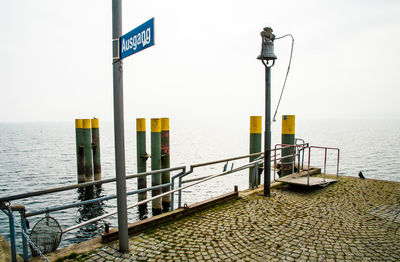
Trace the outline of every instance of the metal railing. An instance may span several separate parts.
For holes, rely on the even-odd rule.
[[[127,196],[149,191],[158,188],[170,187],[169,191],[128,206],[127,210],[137,206],[145,204],[155,199],[160,198],[166,195],[171,195],[171,210],[174,210],[175,194],[178,193],[178,208],[182,207],[182,190],[203,183],[212,179],[241,171],[246,169],[253,168],[253,178],[260,180],[258,169],[264,165],[263,152],[258,153],[246,155],[214,161],[190,165],[188,171],[186,166],[182,166],[157,170],[126,176],[126,180],[130,179],[168,172],[178,171],[178,173],[172,176],[170,183],[154,186],[147,188],[130,191],[126,193]],[[19,211],[21,215],[21,222],[24,260],[28,260],[28,241],[26,223],[26,218],[42,214],[46,214],[74,207],[96,203],[116,198],[115,194],[111,195],[59,206],[26,212],[25,207],[21,205],[17,206],[11,206],[10,201],[18,200],[36,196],[54,193],[68,190],[93,186],[97,186],[108,183],[115,182],[116,178],[78,184],[32,192],[20,194],[4,197],[0,197],[0,208],[9,218],[10,237],[12,246],[13,256],[16,256],[15,239],[15,232],[14,221],[11,221],[13,217],[12,211]],[[298,166],[303,168],[304,164],[304,150],[308,148],[309,152],[308,167],[310,164],[311,148],[323,148],[321,147],[311,147],[307,144],[303,143],[298,145],[277,145],[274,149],[270,149],[276,153],[272,156],[271,162],[274,162],[274,181],[276,172],[277,160],[289,158],[293,158],[293,167],[297,155],[298,159]],[[225,163],[223,171],[216,174],[184,180],[182,179],[195,172],[193,171],[197,168]],[[62,230],[62,234],[117,214],[117,210],[110,213],[99,216]],[[227,167],[229,162],[248,158],[258,156],[255,160],[241,166],[234,168],[232,163],[230,170]],[[293,155],[281,157],[278,151],[287,148],[293,148]],[[330,149],[339,150],[334,148],[325,148],[325,150]],[[299,158],[301,151],[303,157]],[[339,164],[337,164],[337,169],[339,168]],[[175,188],[176,184],[179,187]],[[189,185],[183,185],[189,183]]]
[[[86,188],[92,186],[99,186],[103,184],[115,182],[115,178],[77,184],[54,188],[3,197],[0,197],[0,208],[9,218],[10,239],[11,244],[13,261],[16,260],[15,233],[14,216],[12,211],[19,211],[21,216],[21,225],[23,249],[23,257],[26,262],[28,258],[28,244],[29,240],[27,236],[26,218],[43,214],[49,215],[49,213],[63,210],[79,206],[87,205],[105,201],[117,198],[115,194],[83,201],[52,207],[47,207],[43,209],[26,212],[25,206],[21,205],[11,205],[11,201],[19,200],[37,196],[50,194],[80,188]],[[136,190],[130,191],[126,193],[127,196],[149,191],[158,188],[171,187],[172,190],[133,204],[126,208],[129,209],[149,202],[155,199],[160,198],[171,193],[171,209],[174,210],[174,194],[178,192],[178,207],[181,207],[182,199],[182,190],[218,177],[230,174],[253,167],[258,167],[264,159],[260,158],[248,164],[235,168],[232,167],[230,170],[225,170],[221,173],[216,174],[184,181],[182,179],[193,172],[196,168],[213,165],[221,163],[248,158],[252,156],[263,155],[263,153],[254,154],[231,158],[215,161],[191,165],[188,172],[184,166],[163,169],[126,176],[126,180],[130,179],[168,172],[179,171],[179,173],[171,177],[171,182],[164,184]],[[62,234],[117,214],[117,211],[99,216],[62,230]],[[178,188],[175,188],[176,182],[178,178]],[[184,183],[192,183],[188,185],[183,186]]]
[[[31,192],[9,196],[4,197],[0,197],[0,209],[8,216],[9,220],[10,239],[12,254],[12,260],[16,262],[15,228],[13,211],[19,211],[21,216],[21,226],[23,249],[23,257],[24,261],[28,261],[28,245],[29,239],[27,236],[27,217],[43,214],[48,214],[52,212],[64,210],[69,208],[101,202],[118,197],[114,194],[107,196],[79,202],[38,210],[27,213],[24,205],[11,205],[10,201],[19,200],[37,196],[50,194],[74,189],[85,188],[115,182],[117,178],[113,178],[96,181],[77,184]],[[164,172],[182,171],[179,173],[184,173],[186,169],[185,165],[179,167],[169,168],[126,176],[127,180],[139,177],[143,177]],[[114,213],[104,215],[62,230],[62,234],[63,234],[72,230],[116,214],[116,212]],[[160,185],[147,188],[130,191],[126,193],[126,196],[148,191],[153,189],[171,186],[171,182],[166,184]]]
[[[339,171],[339,167],[340,149],[332,147],[312,146],[311,147],[308,143],[304,143],[304,140],[300,139],[296,139],[296,145],[280,144],[275,144],[275,151],[284,149],[291,148],[293,153],[282,157],[279,159],[289,159],[291,160],[284,163],[277,163],[278,158],[274,158],[274,167],[278,167],[280,170],[279,165],[282,165],[282,168],[285,168],[284,165],[291,165],[292,173],[296,173],[299,174],[303,171],[307,171],[307,185],[309,186],[311,163],[311,149],[319,149],[324,151],[323,164],[322,163],[323,169],[323,182],[326,182],[327,156],[328,151],[337,151],[336,166],[336,179],[338,179]],[[277,181],[276,176],[276,168],[274,168],[274,180]],[[303,143],[297,145],[297,141],[302,141]],[[306,166],[304,166],[304,161],[308,162]],[[306,150],[308,150],[308,154],[304,155]]]
[[[340,148],[327,147],[315,146],[310,146],[306,149],[308,149],[308,166],[310,166],[311,158],[311,148],[323,150],[324,152],[324,160],[323,167],[324,173],[323,171],[323,176],[324,184],[326,181],[326,174],[327,160],[327,156],[328,150],[336,151],[337,152],[336,169],[336,178],[338,181],[339,169],[339,168]],[[308,171],[308,183],[309,185],[310,170],[309,168]]]

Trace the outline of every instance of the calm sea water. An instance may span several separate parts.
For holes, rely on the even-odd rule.
[[[76,173],[75,136],[74,122],[69,123],[0,123],[0,196],[4,196],[73,184],[77,182]],[[358,120],[296,120],[296,137],[303,138],[312,145],[336,147],[341,148],[340,165],[340,174],[348,176],[357,176],[360,170],[368,178],[400,181],[400,119]],[[248,118],[241,122],[221,120],[197,122],[171,120],[171,166],[179,166],[227,158],[247,154],[249,138],[248,131]],[[243,171],[232,176],[225,176],[186,190],[183,194],[183,203],[190,204],[232,191],[235,184],[242,190],[248,188],[248,171]],[[111,200],[100,204],[61,211],[50,214],[65,228],[99,215],[116,210],[116,200]],[[75,202],[86,197],[76,189],[64,192],[17,201],[12,204],[24,204],[29,211]],[[100,137],[103,178],[115,178],[113,127],[112,123],[100,123]],[[128,121],[125,125],[126,157],[126,166],[127,174],[136,174],[135,124]],[[63,235],[61,246],[65,246],[97,236],[104,226],[104,221],[96,224],[87,226]],[[213,174],[222,171],[223,164],[199,169],[191,177]],[[8,239],[8,217],[0,211],[0,233]],[[104,185],[95,193],[98,197],[115,193],[115,183]],[[280,143],[280,121],[272,125],[272,144]],[[336,155],[329,153],[328,172],[335,172]],[[131,209],[128,214],[130,223],[139,218],[137,209]],[[318,154],[313,158],[313,165],[322,166],[322,155]],[[117,217],[115,216],[104,220],[112,226],[117,225]],[[128,190],[136,189],[135,179],[127,181]],[[43,216],[29,218],[31,227]],[[136,203],[137,196],[129,196],[127,204]],[[237,165],[248,162],[245,160],[234,163]],[[150,144],[148,140],[148,150],[150,153]]]

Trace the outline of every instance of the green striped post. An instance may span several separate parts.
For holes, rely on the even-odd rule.
[[[83,136],[83,146],[84,160],[85,180],[87,182],[93,181],[93,177],[92,158],[91,137],[91,120],[89,119],[83,119],[83,126],[82,130]]]
[[[136,131],[137,153],[137,171],[138,173],[142,173],[146,172],[146,162],[147,158],[146,147],[146,119],[144,118],[137,118],[136,121]],[[146,177],[138,177],[137,180],[138,189],[148,188],[147,187],[147,182]],[[138,194],[138,201],[142,201],[146,199],[147,197],[147,192],[143,192]],[[140,206],[143,207],[147,207],[147,203]]]
[[[282,134],[281,143],[285,145],[294,145],[295,143],[295,115],[282,115]],[[293,173],[294,172],[293,167],[293,161],[294,161],[293,157],[288,157],[290,158],[285,158],[281,160],[282,165],[280,177],[288,175]],[[291,155],[293,155],[294,151],[294,148],[289,148],[285,149],[282,149],[281,156],[283,157]]]
[[[91,120],[92,141],[93,166],[94,180],[96,181],[101,180],[101,164],[100,149],[100,145],[99,124],[99,119],[95,118]]]
[[[77,175],[78,183],[84,183],[85,181],[84,157],[83,134],[83,120],[81,119],[75,119],[75,123],[76,143],[76,147],[77,167]]]
[[[152,118],[151,121],[151,167],[153,171],[161,169],[161,122],[159,118]],[[161,198],[156,199],[152,200],[152,209],[153,215],[161,214]],[[161,174],[152,174],[152,186],[156,186],[161,184],[162,180]],[[159,195],[163,191],[160,189],[152,189],[152,197]]]
[[[169,118],[161,118],[161,167],[162,169],[169,168],[170,168],[170,150],[169,127]],[[171,203],[171,197],[170,195],[166,195],[162,197],[162,207],[164,211],[169,211],[169,210]],[[170,172],[163,172],[162,175],[162,184],[170,183]],[[163,193],[170,191],[170,187],[165,187],[161,189]]]
[[[262,152],[262,145],[261,141],[262,137],[262,117],[260,116],[250,116],[250,147],[249,152],[250,154]],[[249,188],[252,188],[259,185],[259,183],[260,179],[256,179],[256,177],[257,176],[259,176],[258,171],[253,167],[249,169]],[[250,162],[254,161],[258,156],[252,156],[254,157],[250,157]],[[256,172],[256,176],[255,177],[253,172]]]

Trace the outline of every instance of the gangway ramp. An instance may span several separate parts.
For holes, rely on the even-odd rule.
[[[324,177],[306,176],[299,176],[296,174],[292,175],[294,176],[290,175],[276,179],[276,181],[284,183],[305,186],[325,186],[331,183],[337,182],[337,180],[333,179],[329,179]]]
[[[284,183],[305,186],[326,186],[331,183],[337,182],[339,173],[339,162],[340,148],[313,146],[304,143],[299,145],[293,145],[277,144],[275,147],[275,151],[278,149],[293,148],[293,154],[286,155],[281,157],[280,160],[289,158],[289,161],[278,163],[276,157],[274,161],[274,179],[275,181]],[[336,156],[336,175],[327,178],[327,164],[328,150],[333,151]],[[317,150],[323,153],[322,157],[323,163],[322,168],[311,167],[311,148],[314,153]],[[290,169],[291,169],[293,173],[286,175],[281,171]],[[276,179],[276,173],[280,176]],[[280,170],[277,173],[276,170]]]

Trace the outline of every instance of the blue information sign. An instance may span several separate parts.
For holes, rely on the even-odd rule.
[[[154,45],[154,18],[151,19],[124,35],[120,37],[120,59],[122,59],[143,50],[149,47]]]

